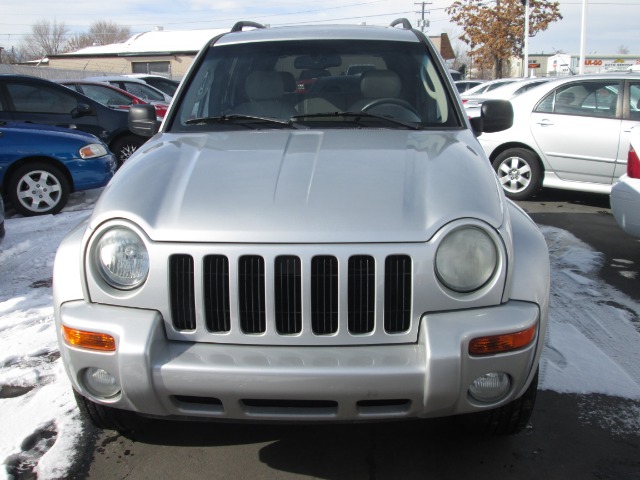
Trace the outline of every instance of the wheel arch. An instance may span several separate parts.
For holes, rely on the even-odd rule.
[[[511,141],[502,144],[497,147],[491,152],[489,156],[489,160],[493,163],[498,156],[505,151],[511,149],[515,148],[519,148],[527,150],[531,152],[537,159],[542,172],[544,175],[545,169],[544,164],[538,153],[532,148],[528,145],[524,143],[515,141]]]
[[[144,144],[148,139],[140,136],[134,133],[129,130],[121,130],[111,138],[108,143],[109,148],[111,151],[112,146],[124,138],[128,137],[132,137],[140,139]],[[116,153],[113,150],[112,153]]]
[[[3,194],[7,194],[9,187],[9,183],[15,171],[16,171],[22,167],[31,163],[43,163],[51,165],[59,169],[64,175],[70,187],[70,193],[75,192],[75,186],[74,181],[70,172],[65,164],[53,158],[45,156],[29,156],[12,163],[6,170],[2,182],[2,190]]]

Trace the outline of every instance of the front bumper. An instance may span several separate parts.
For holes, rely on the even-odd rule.
[[[386,419],[412,417],[436,417],[476,411],[500,406],[520,396],[529,384],[535,371],[543,341],[545,322],[536,304],[513,301],[500,306],[422,315],[418,342],[414,344],[322,347],[313,346],[273,347],[167,341],[162,316],[156,311],[91,304],[79,300],[62,304],[57,320],[67,327],[112,335],[116,339],[117,351],[110,354],[71,347],[60,338],[61,351],[65,366],[75,389],[95,402],[152,416],[173,417],[197,417],[242,420],[284,420],[301,421]],[[524,348],[507,353],[481,357],[468,355],[468,344],[473,338],[525,330],[533,325],[538,325],[538,332],[533,342]],[[513,380],[508,394],[497,403],[481,405],[466,393],[471,382],[480,375],[495,371],[506,372]],[[120,394],[110,399],[94,398],[81,383],[83,370],[91,367],[104,368],[116,378],[122,389]]]

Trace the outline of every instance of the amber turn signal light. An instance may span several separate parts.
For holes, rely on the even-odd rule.
[[[503,353],[519,349],[525,347],[531,343],[535,337],[537,329],[537,323],[527,329],[519,332],[492,336],[481,337],[471,340],[469,347],[469,353],[472,355],[486,355],[499,353]]]
[[[116,345],[114,337],[110,335],[101,333],[84,331],[62,325],[62,333],[65,340],[68,344],[76,347],[101,351],[116,351]]]

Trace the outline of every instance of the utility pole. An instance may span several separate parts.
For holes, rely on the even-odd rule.
[[[426,2],[425,1],[418,3],[414,3],[414,5],[421,5],[421,18],[418,22],[418,26],[419,26],[422,32],[424,32],[425,28],[429,28],[429,20],[425,19],[425,13],[430,13],[429,11],[425,11],[425,5],[429,5],[433,2]]]

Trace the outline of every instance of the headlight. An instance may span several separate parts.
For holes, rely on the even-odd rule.
[[[104,145],[100,144],[90,144],[83,147],[79,150],[79,154],[82,159],[89,159],[106,155],[107,154],[107,150]]]
[[[149,261],[148,252],[142,239],[130,229],[123,227],[115,227],[105,231],[95,245],[94,260],[98,271],[104,280],[112,287],[122,290],[130,290],[138,287],[146,280],[149,270]]]
[[[436,253],[435,268],[438,279],[448,288],[456,292],[465,293],[474,291],[485,285],[492,277],[496,269],[498,261],[498,255],[496,246],[492,238],[480,228],[472,226],[468,226],[452,230],[441,242]]]

